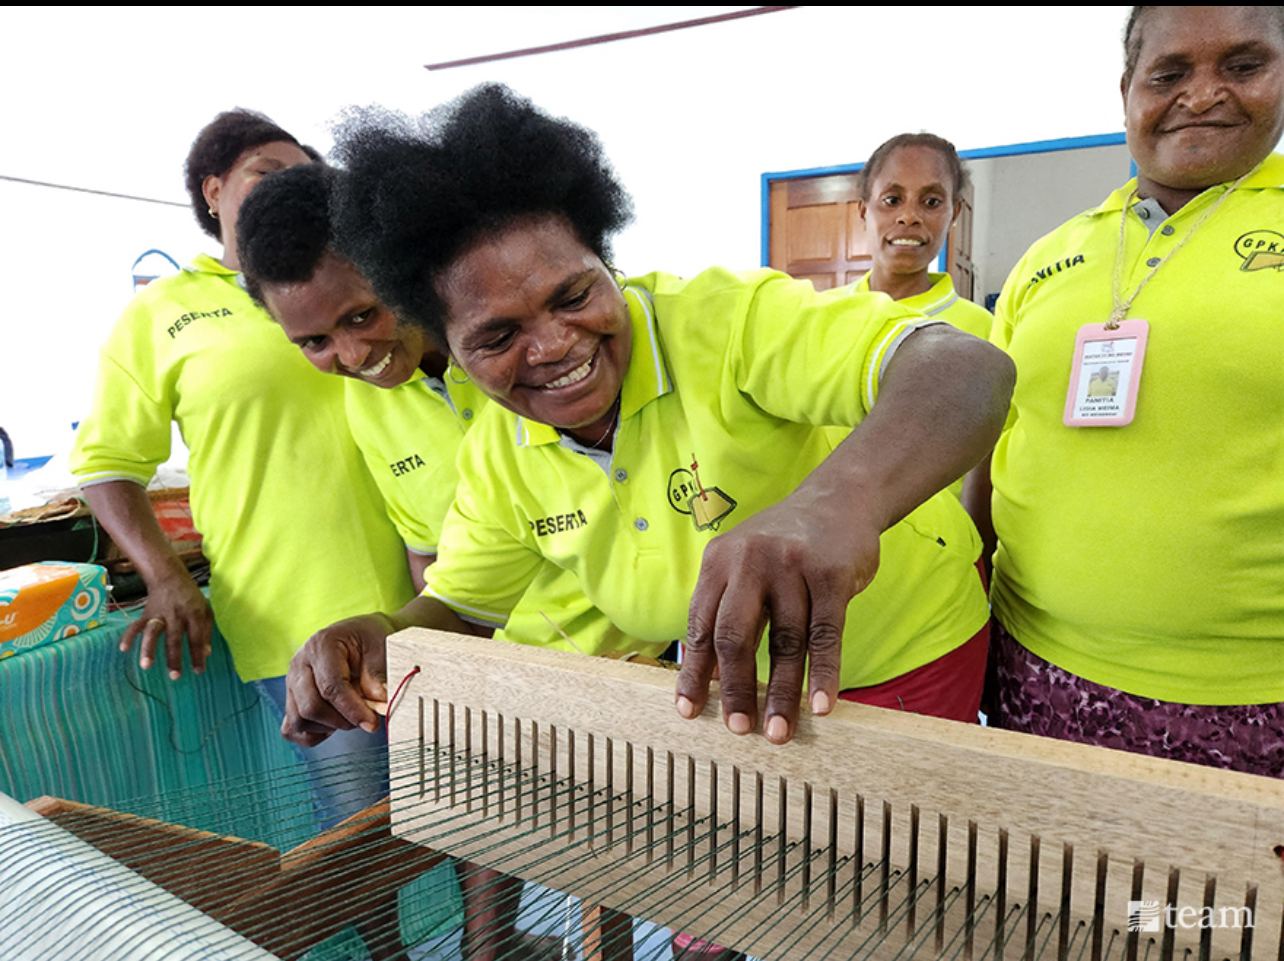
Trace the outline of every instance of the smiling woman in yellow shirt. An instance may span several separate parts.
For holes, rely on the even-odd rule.
[[[1123,91],[1127,136],[1139,176],[1035,244],[1013,270],[999,300],[992,339],[1015,359],[1020,375],[1008,423],[993,456],[994,612],[1005,630],[997,649],[1000,686],[996,721],[1014,729],[1279,777],[1284,774],[1284,442],[1280,414],[1284,409],[1284,255],[1284,157],[1271,152],[1284,130],[1284,15],[1279,7],[1136,7],[1127,27]],[[1101,361],[1083,361],[1076,340],[1088,324],[1105,341],[1111,318],[1150,325],[1139,379],[1120,374],[1115,387],[1136,391],[1135,416],[1122,426],[1066,426],[1071,370],[1100,381]]]
[[[305,744],[337,726],[375,722],[336,658],[339,648],[361,651],[363,672],[380,675],[385,634],[406,623],[462,629],[461,616],[501,623],[545,560],[576,574],[588,598],[629,634],[653,641],[686,638],[685,662],[677,683],[676,708],[690,718],[702,709],[715,663],[721,673],[723,714],[732,733],[745,734],[758,727],[759,632],[765,619],[769,668],[763,734],[779,743],[791,738],[806,677],[812,712],[827,713],[842,687],[905,677],[964,645],[987,621],[974,529],[950,495],[932,496],[984,454],[1002,422],[1011,386],[1011,365],[994,348],[873,295],[834,298],[778,274],[708,271],[688,281],[657,274],[621,285],[606,265],[606,237],[626,223],[630,206],[589,131],[545,115],[504,88],[482,87],[441,110],[421,132],[366,116],[339,140],[346,165],[338,239],[387,303],[429,331],[493,401],[460,449],[461,484],[423,595],[398,614],[351,619],[312,639],[292,665],[290,734]],[[836,449],[827,427],[858,425]]]
[[[961,195],[968,185],[968,175],[952,143],[927,132],[894,136],[877,148],[861,171],[859,210],[873,266],[852,288],[853,292],[874,291],[886,294],[903,305],[930,317],[939,318],[974,336],[988,338],[993,318],[986,309],[956,294],[950,275],[928,272],[940,253],[962,209]]]
[[[222,261],[201,255],[184,272],[149,284],[126,309],[102,348],[93,409],[80,425],[70,463],[98,520],[139,569],[149,589],[142,617],[126,632],[124,648],[140,637],[142,667],[149,667],[161,638],[171,676],[181,672],[185,634],[194,670],[202,670],[214,623],[225,638],[239,676],[284,713],[286,671],[292,655],[312,633],[339,618],[375,606],[396,606],[414,595],[398,539],[347,426],[341,384],[314,371],[240,286],[235,231],[241,203],[257,181],[269,173],[310,161],[293,137],[261,115],[240,110],[221,114],[197,136],[187,162],[187,182],[197,220],[224,245]],[[144,491],[156,468],[170,456],[171,423],[176,421],[188,446],[193,518],[211,566],[208,604],[161,533]],[[383,741],[352,731],[308,758],[321,801],[320,828],[381,798]],[[369,761],[374,772],[360,783],[324,777],[324,757],[337,752]]]
[[[322,373],[343,375],[348,423],[406,546],[417,589],[423,589],[423,572],[436,558],[446,514],[455,497],[459,476],[455,458],[465,435],[488,405],[488,397],[458,368],[450,365],[421,328],[400,321],[376,296],[355,265],[331,249],[330,204],[333,182],[343,174],[319,164],[283,170],[265,179],[247,200],[240,217],[239,248],[249,293],[266,308],[306,359]],[[596,655],[632,651],[659,656],[668,644],[629,639],[592,605],[571,573],[545,563],[497,638]]]
[[[187,182],[197,220],[225,248],[222,262],[202,254],[181,274],[151,283],[131,302],[101,351],[93,410],[79,427],[71,466],[99,520],[138,567],[149,589],[144,614],[126,636],[126,646],[141,633],[143,666],[149,666],[158,640],[164,636],[171,673],[181,670],[181,642],[187,633],[198,671],[210,638],[210,609],[155,525],[144,488],[170,451],[171,422],[177,422],[188,447],[193,517],[211,564],[210,602],[239,674],[246,681],[283,676],[293,653],[312,632],[347,612],[375,603],[396,603],[412,593],[395,532],[384,515],[380,497],[347,430],[341,385],[317,375],[240,286],[235,233],[240,204],[265,174],[311,161],[293,137],[260,114],[231,110],[201,131],[187,160]]]
[[[958,295],[949,274],[928,272],[945,244],[962,210],[962,194],[968,184],[968,175],[952,143],[930,133],[906,133],[880,144],[861,171],[859,211],[872,261],[872,269],[848,289],[855,293],[872,291],[887,294],[904,307],[945,322],[969,334],[988,339],[994,317],[982,307]],[[949,487],[954,496],[961,497],[961,479]]]

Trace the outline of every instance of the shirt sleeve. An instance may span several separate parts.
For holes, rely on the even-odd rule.
[[[989,337],[991,343],[1009,353],[1015,327],[1015,321],[1019,306],[1020,297],[1018,291],[1020,284],[1019,279],[1026,276],[1024,259],[1016,264],[1005,281],[995,305],[994,318]]]
[[[426,509],[417,512],[407,502],[409,493],[390,475],[389,466],[378,448],[369,444],[352,417],[352,409],[349,404],[348,412],[350,429],[368,470],[379,489],[387,513],[403,542],[411,552],[422,555],[434,555],[438,553],[440,530],[425,519],[430,504],[419,505]],[[436,513],[440,517],[445,513],[443,507]],[[442,496],[453,496],[453,487],[451,492]]]
[[[838,297],[816,292],[810,283],[773,273],[760,276],[759,282],[750,286],[747,302],[743,306],[743,319],[730,347],[737,386],[763,409],[783,419],[802,423],[850,427],[861,421],[876,401],[881,378],[892,355],[909,335],[922,326],[937,323],[896,303],[881,293],[855,292]]]
[[[1019,279],[1026,276],[1024,259],[1016,264],[1005,282],[995,306],[995,312],[989,340],[992,344],[1010,355],[1015,326],[1015,321],[1021,298],[1018,291],[1024,292]],[[1010,430],[1016,422],[1017,409],[1015,398],[1009,407],[1004,430]]]
[[[83,486],[115,480],[129,480],[147,486],[158,467],[170,457],[171,423],[174,414],[172,400],[154,389],[147,389],[140,377],[148,372],[127,369],[105,347],[100,355],[92,412],[80,424],[70,458],[71,471]]]
[[[503,470],[487,470],[480,477],[469,470],[470,460],[461,456],[461,477],[454,502],[445,518],[437,561],[426,570],[424,595],[440,600],[467,620],[501,628],[544,564],[543,557],[526,544],[518,532],[502,522],[513,518],[512,504],[502,484],[495,482]]]
[[[429,556],[436,555],[439,551],[439,540],[438,533],[402,507],[400,503],[394,500],[398,492],[390,489],[393,485],[385,479],[379,479],[377,483],[383,495],[387,513],[407,548],[415,554]],[[372,473],[383,467],[386,471],[386,464],[367,463]]]

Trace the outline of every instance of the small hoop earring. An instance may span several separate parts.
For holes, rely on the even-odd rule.
[[[456,365],[452,357],[448,361],[448,365],[446,373],[452,383],[459,385],[468,384],[469,378],[466,372]],[[454,375],[457,370],[462,375],[464,379],[459,379]]]
[[[208,213],[211,218],[217,221],[219,218],[218,213],[211,207],[208,208]]]

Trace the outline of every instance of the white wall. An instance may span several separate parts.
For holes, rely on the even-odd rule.
[[[485,80],[505,81],[546,107],[597,129],[637,204],[638,220],[616,243],[617,263],[632,273],[658,268],[687,274],[715,262],[742,268],[759,263],[761,173],[862,160],[883,138],[905,130],[930,129],[954,140],[961,149],[1114,131],[1120,128],[1118,81],[1124,7],[811,7],[607,45],[431,73],[422,64],[540,45],[742,8],[570,7],[491,8],[169,8],[3,9],[0,16],[7,54],[0,64],[0,174],[182,202],[181,164],[194,133],[218,111],[237,104],[262,109],[306,141],[328,148],[327,124],[344,104],[377,102],[411,110],[424,109]],[[0,328],[0,417],[25,455],[49,452],[66,424],[87,408],[95,350],[130,291],[129,265],[142,250],[158,245],[183,260],[201,246],[201,237],[181,209],[0,183],[0,248],[10,276]]]
[[[1009,272],[1031,244],[1073,216],[1099,205],[1108,194],[1130,178],[1130,155],[1126,146],[1121,144],[1044,153],[971,160],[968,165],[974,185],[973,259],[975,271],[975,301],[985,304],[986,296],[998,293]]]

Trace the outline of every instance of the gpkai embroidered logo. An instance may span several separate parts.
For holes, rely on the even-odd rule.
[[[171,339],[175,338],[177,333],[195,320],[212,317],[232,317],[232,312],[228,307],[208,312],[195,311],[183,314],[166,330]]]
[[[717,487],[706,488],[701,482],[698,471],[698,463],[693,453],[691,469],[678,469],[671,473],[668,484],[668,499],[671,507],[678,512],[692,517],[697,530],[701,531],[718,528],[719,524],[736,508],[737,502]]]
[[[1074,266],[1085,264],[1085,258],[1083,254],[1077,254],[1058,261],[1053,264],[1040,269],[1036,273],[1029,281],[1027,287],[1032,286],[1053,275],[1069,269]]]
[[[1284,270],[1284,235],[1274,231],[1263,229],[1257,229],[1241,235],[1234,243],[1235,252],[1244,260],[1239,270],[1247,272],[1269,269]]]

